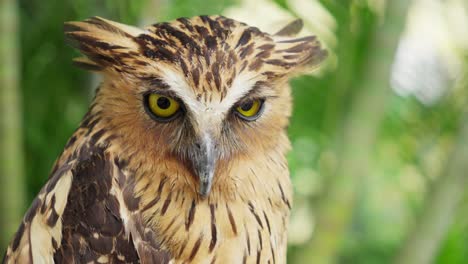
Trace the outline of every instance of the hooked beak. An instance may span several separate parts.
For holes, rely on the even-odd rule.
[[[199,194],[204,197],[207,197],[210,192],[213,180],[214,173],[216,168],[216,163],[218,155],[216,154],[215,145],[211,135],[205,133],[198,141],[195,145],[192,150],[192,157],[191,159],[193,167],[195,173],[198,177],[199,183]]]

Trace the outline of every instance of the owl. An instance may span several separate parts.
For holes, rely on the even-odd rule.
[[[292,105],[289,78],[319,65],[327,55],[315,36],[294,37],[301,27],[301,21],[294,21],[273,35],[223,16],[199,16],[191,18],[181,18],[171,22],[158,23],[142,29],[95,17],[79,22],[64,23],[66,39],[85,56],[74,60],[78,66],[102,74],[103,78],[87,113],[54,165],[48,180],[30,206],[6,252],[3,263],[286,263],[288,217],[292,204],[292,189],[285,155],[290,148],[287,131]]]

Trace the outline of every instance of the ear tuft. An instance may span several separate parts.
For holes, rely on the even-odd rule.
[[[110,66],[121,66],[123,57],[128,57],[129,52],[138,51],[138,46],[134,40],[135,37],[145,32],[143,30],[108,20],[98,17],[94,17],[84,21],[72,22],[66,22],[64,25],[64,32],[68,42],[86,56],[90,60],[83,60],[82,58],[75,60],[78,65],[91,70],[101,70]]]
[[[328,52],[322,48],[321,44],[314,35],[300,38],[287,38],[274,36],[276,37],[275,53],[274,54],[267,63],[278,68],[276,71],[282,71],[294,74],[295,73],[305,73],[316,68],[327,58]]]

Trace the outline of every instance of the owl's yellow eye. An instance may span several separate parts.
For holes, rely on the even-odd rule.
[[[255,100],[250,100],[242,103],[236,107],[236,111],[240,117],[248,121],[252,121],[258,118],[262,109],[263,104],[263,100],[257,99]]]
[[[179,112],[180,108],[180,104],[174,99],[168,96],[156,93],[152,93],[147,96],[147,104],[148,108],[155,117],[165,121],[169,120],[173,117]]]

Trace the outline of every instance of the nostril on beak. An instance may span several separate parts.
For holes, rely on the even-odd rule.
[[[195,143],[195,145],[197,149],[201,149],[201,144],[199,143]]]

